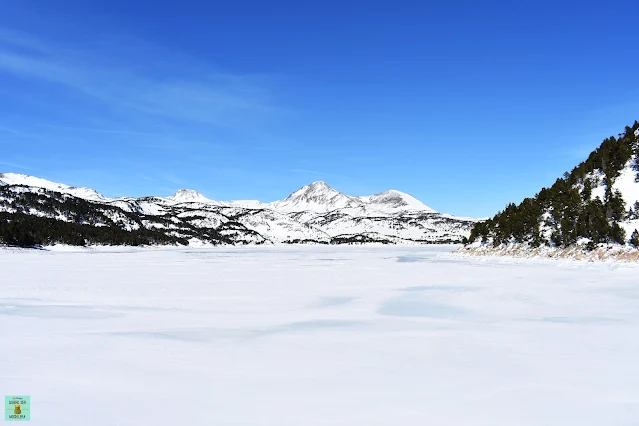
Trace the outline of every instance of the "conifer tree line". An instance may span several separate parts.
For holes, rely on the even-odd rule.
[[[12,246],[28,247],[58,244],[78,245],[82,246],[95,244],[102,245],[188,245],[189,238],[196,237],[203,241],[214,244],[234,243],[223,231],[233,231],[239,229],[251,233],[244,226],[231,220],[217,229],[201,228],[196,227],[187,222],[181,222],[178,227],[169,217],[145,215],[126,211],[118,207],[99,203],[44,189],[38,189],[35,193],[25,187],[17,186],[0,186],[0,244]],[[162,226],[164,229],[145,226],[144,222]],[[126,227],[124,223],[131,225]]]
[[[189,244],[186,239],[166,235],[165,233],[142,228],[138,230],[128,231],[115,226],[105,226],[97,227],[86,224],[80,224],[20,213],[12,213],[0,212],[0,242],[8,246],[31,247],[58,244],[81,246],[89,244],[112,245],[128,245],[133,246],[157,244]]]
[[[599,147],[589,155],[588,159],[560,178],[549,188],[544,188],[532,198],[526,198],[518,205],[511,203],[492,218],[476,224],[465,243],[480,241],[497,247],[505,243],[526,243],[533,247],[544,245],[559,247],[569,247],[583,237],[589,240],[587,247],[592,250],[598,243],[608,243],[631,244],[639,249],[639,233],[636,229],[629,238],[618,224],[625,220],[639,219],[639,202],[627,206],[620,192],[613,189],[613,185],[628,162],[636,173],[635,182],[639,182],[639,138],[636,134],[639,127],[639,122],[635,121],[632,126],[627,126],[622,134],[605,139]],[[604,185],[605,191],[603,199],[599,197],[592,197],[592,191],[600,185]]]

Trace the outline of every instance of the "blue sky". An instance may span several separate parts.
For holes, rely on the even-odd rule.
[[[349,195],[366,195],[392,188],[408,192],[440,212],[480,217],[491,216],[507,204],[532,195],[584,159],[605,137],[617,134],[639,117],[638,2],[538,1],[373,2],[351,1],[302,2],[298,1],[167,2],[104,0],[0,1],[0,171],[25,173],[73,185],[91,186],[108,196],[168,195],[183,187],[198,190],[210,198],[275,200],[312,181],[321,180]]]

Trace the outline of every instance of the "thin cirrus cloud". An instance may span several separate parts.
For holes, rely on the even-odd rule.
[[[0,161],[0,166],[5,167],[9,167],[13,169],[16,169],[27,170],[30,168],[25,165],[12,162],[10,162]]]
[[[66,130],[86,132],[100,133],[115,134],[135,136],[156,136],[161,135],[158,133],[146,132],[138,131],[118,130],[114,129],[92,128],[87,127],[67,126],[63,126],[47,124],[40,124],[40,127],[51,129],[62,130]]]
[[[78,48],[50,44],[32,36],[0,29],[0,71],[12,74],[19,77],[33,79],[58,85],[82,94],[115,111],[127,110],[127,114],[136,114],[146,119],[153,118],[169,119],[175,122],[192,122],[203,124],[225,125],[244,124],[246,120],[259,120],[281,111],[270,103],[268,91],[255,82],[256,78],[212,71],[211,67],[172,52],[155,50],[156,55],[149,55],[148,45],[143,47],[144,55],[132,55],[130,45],[126,54],[121,54],[116,47],[102,41],[99,55],[86,46]],[[197,70],[193,72],[183,72],[190,69]],[[179,62],[180,68],[172,65]]]

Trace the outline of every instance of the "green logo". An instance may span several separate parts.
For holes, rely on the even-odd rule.
[[[30,396],[5,396],[5,421],[30,421]]]

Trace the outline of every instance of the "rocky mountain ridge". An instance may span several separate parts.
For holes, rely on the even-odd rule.
[[[5,229],[13,219],[13,227],[21,220],[31,223],[35,220],[54,220],[57,227],[71,223],[81,226],[73,232],[81,232],[83,226],[98,228],[119,235],[121,231],[146,235],[150,243],[165,244],[248,244],[301,243],[333,244],[374,242],[395,244],[456,243],[469,234],[476,220],[440,214],[413,197],[399,191],[386,191],[372,196],[360,197],[348,196],[330,187],[324,182],[315,182],[299,189],[283,200],[267,203],[252,200],[238,201],[214,201],[195,191],[183,189],[168,197],[130,197],[108,198],[89,188],[78,188],[52,182],[30,176],[6,173],[0,175],[0,212],[4,215]],[[44,243],[61,242],[51,240],[52,236],[46,236]],[[118,244],[118,239],[109,237],[109,241]],[[82,240],[81,236],[73,240]]]

